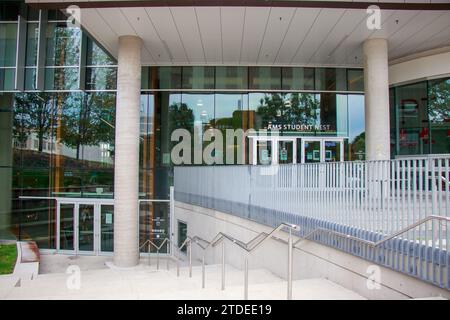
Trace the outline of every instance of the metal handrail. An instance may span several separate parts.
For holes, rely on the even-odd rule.
[[[293,254],[292,250],[293,246],[292,241],[292,231],[298,231],[301,229],[297,225],[285,223],[281,223],[269,233],[261,232],[246,243],[220,231],[210,242],[197,236],[190,238],[190,240],[199,246],[203,250],[202,261],[202,288],[205,288],[205,251],[211,247],[215,247],[222,242],[222,291],[225,287],[225,249],[223,240],[227,240],[246,251],[246,256],[244,262],[244,299],[248,300],[248,255],[259,247],[270,238],[274,237],[274,234],[284,228],[289,229],[289,241],[290,245],[288,249],[288,262],[287,297],[288,301],[292,299],[292,282],[293,260]],[[205,243],[206,245],[199,244],[201,242]]]
[[[382,244],[411,230],[429,221],[434,220],[442,220],[450,222],[450,217],[434,215],[430,215],[411,224],[406,227],[386,236],[379,240],[375,242],[368,240],[363,239],[353,236],[341,233],[336,231],[323,228],[319,227],[310,232],[304,236],[300,236],[300,239],[295,242],[294,246],[300,242],[308,239],[315,234],[319,232],[324,232],[333,234],[348,239],[357,241],[365,244],[372,247],[377,247]]]
[[[168,238],[164,238],[162,243],[158,246],[148,238],[139,248],[141,248],[148,243],[150,252],[150,245],[156,248],[157,252],[157,267],[159,270],[159,251],[166,243],[170,243],[172,249],[172,253],[177,263],[177,276],[179,276],[179,257],[176,258],[174,248],[180,252],[185,246],[188,250],[189,260],[189,277],[192,277],[192,243],[196,244],[203,251],[202,260],[202,288],[205,288],[205,253],[209,248],[213,248],[222,243],[222,290],[225,290],[225,246],[224,240],[228,240],[246,252],[246,256],[244,262],[244,298],[248,300],[248,255],[258,248],[270,238],[288,245],[288,261],[287,284],[287,300],[292,299],[292,284],[293,262],[293,249],[301,249],[295,245],[302,241],[307,240],[315,240],[310,238],[314,235],[320,232],[324,232],[365,244],[372,247],[377,247],[384,243],[429,221],[436,220],[450,222],[450,217],[434,215],[430,215],[411,224],[375,242],[320,227],[317,228],[303,236],[296,235],[300,238],[293,243],[292,231],[300,231],[300,227],[294,224],[282,223],[270,232],[261,232],[246,243],[220,231],[210,242],[198,236],[187,237],[180,247],[174,246],[173,241]],[[275,236],[274,234],[286,227],[289,232],[287,241],[281,238]],[[169,263],[167,259],[167,269],[169,269]]]

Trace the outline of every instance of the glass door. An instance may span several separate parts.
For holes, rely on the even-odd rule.
[[[278,163],[281,164],[291,164],[295,162],[294,149],[294,141],[285,141],[281,140],[279,141],[278,142]]]
[[[100,221],[100,252],[113,252],[114,248],[114,220],[113,222],[114,216],[114,205],[109,205],[101,204],[100,207],[101,214]]]
[[[79,203],[78,206],[78,251],[85,252],[94,252],[95,248],[94,226],[95,224],[95,204],[83,204]]]
[[[332,141],[325,140],[324,143],[324,153],[325,151],[324,160],[326,162],[330,162],[343,161],[343,141],[341,140],[330,140]]]
[[[302,140],[302,150],[303,154],[302,159],[303,159],[303,163],[315,163],[320,162],[322,161],[321,142],[320,140]]]
[[[75,205],[72,203],[59,203],[58,214],[58,223],[59,237],[58,235],[59,250],[64,251],[75,251],[75,224],[74,213]]]
[[[71,202],[65,199],[58,202],[58,209],[57,214],[58,226],[57,249],[63,253],[67,253],[96,254],[113,252],[114,246],[114,207],[112,203],[107,203],[96,201],[89,202],[87,201],[75,201]]]

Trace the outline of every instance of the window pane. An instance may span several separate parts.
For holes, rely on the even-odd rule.
[[[28,23],[27,26],[27,34],[26,55],[26,66],[35,66],[37,63],[37,42],[39,29],[38,28],[38,24],[36,23]]]
[[[250,89],[261,89],[272,90],[281,89],[281,68],[275,67],[249,67],[249,85]]]
[[[14,90],[15,86],[15,69],[6,69],[0,68],[0,90]]]
[[[426,154],[430,153],[430,138],[427,105],[427,82],[422,82],[396,88],[396,104],[398,136],[398,154],[403,155]]]
[[[282,80],[283,90],[314,90],[314,68],[282,68],[282,76],[283,76]]]
[[[214,89],[214,67],[183,67],[182,74],[182,85],[183,89]]]
[[[1,2],[0,3],[0,21],[17,21],[20,10],[20,2],[18,1],[3,1]]]
[[[114,59],[111,57],[98,45],[92,39],[88,38],[87,41],[87,54],[86,65],[90,66],[95,65],[114,65],[115,63]]]
[[[346,69],[342,68],[315,68],[315,80],[316,84],[315,88],[316,90],[339,91],[345,91],[347,86],[346,75]]]
[[[28,90],[35,90],[36,88],[36,68],[26,68],[25,71],[25,89]]]
[[[92,68],[88,67],[86,70],[86,89],[91,90],[107,90],[116,89],[117,68],[113,67],[109,68],[103,67]]]
[[[78,89],[78,67],[73,67],[71,68],[45,68],[45,90],[73,90]]]
[[[431,151],[433,154],[450,153],[450,78],[435,80],[429,82],[429,117],[431,129]]]
[[[348,106],[349,128],[349,140],[348,144],[346,160],[365,160],[365,118],[364,99],[364,95],[348,95]]]
[[[11,67],[15,66],[16,62],[15,57],[16,59],[16,54],[17,24],[10,23],[6,24],[0,24],[0,67]]]
[[[158,88],[161,89],[181,89],[181,67],[160,67],[158,71]]]
[[[350,91],[364,91],[364,74],[363,70],[353,69],[348,69],[347,72],[348,78],[348,82],[347,89]]]
[[[68,28],[65,22],[61,22],[57,23],[48,23],[46,31],[47,42],[46,61],[46,66],[77,66],[79,62],[81,30],[77,28]]]
[[[216,67],[215,81],[216,89],[247,89],[248,87],[247,81],[248,81],[247,71],[247,67]]]

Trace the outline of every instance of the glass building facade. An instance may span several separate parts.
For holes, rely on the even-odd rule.
[[[115,60],[83,30],[66,26],[66,16],[56,11],[34,10],[18,2],[11,1],[0,4],[0,151],[0,223],[10,225],[13,233],[20,239],[34,239],[40,248],[67,250],[93,251],[91,240],[94,230],[93,213],[98,211],[102,252],[112,252],[114,180],[115,115],[117,66]],[[184,129],[193,134],[211,129],[233,129],[270,131],[277,127],[281,136],[294,137],[299,141],[316,138],[342,138],[344,160],[365,160],[363,69],[339,68],[226,66],[143,66],[142,71],[140,141],[140,242],[167,237],[169,225],[169,207],[167,202],[153,202],[144,200],[167,200],[173,180],[173,164],[170,154],[175,142],[170,138],[174,129]],[[450,79],[437,79],[391,89],[391,147],[393,156],[450,152],[449,131]],[[225,145],[224,153],[233,152],[233,158],[239,158],[234,140],[231,145]],[[249,141],[245,142],[244,163],[251,163]],[[291,163],[295,153],[287,152],[281,163]],[[303,145],[307,153],[315,148],[312,142]],[[301,162],[301,152],[297,150],[297,163]],[[75,199],[82,204],[73,205],[69,199]],[[76,227],[80,227],[79,237],[74,236]],[[55,198],[69,200],[59,204]]]

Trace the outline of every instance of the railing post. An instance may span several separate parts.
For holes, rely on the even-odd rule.
[[[173,243],[169,242],[170,245],[166,245],[166,251],[171,251],[169,252],[171,253],[167,252],[167,253],[166,268],[168,271],[170,268],[170,255],[172,253],[171,248],[172,248],[172,244]]]
[[[157,249],[157,270],[159,270],[159,249]]]
[[[292,300],[292,282],[293,262],[293,257],[292,228],[289,228],[288,249],[288,260],[287,281],[287,300]]]
[[[246,255],[244,263],[244,300],[248,300],[248,256]]]
[[[175,251],[173,251],[176,262],[177,273],[177,277],[181,276],[180,275],[179,257],[179,248],[177,246],[177,254],[178,256],[175,256]]]
[[[151,266],[151,245],[149,241],[148,246],[148,252],[149,266]]]
[[[192,241],[189,241],[189,276],[191,279],[192,275]]]
[[[202,261],[202,287],[204,290],[205,286],[205,252],[203,252]]]
[[[221,290],[225,290],[225,244],[222,240],[222,283]]]

